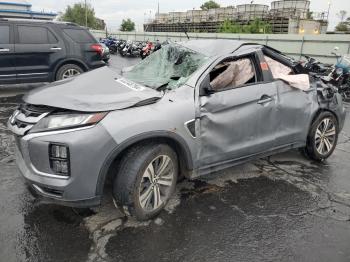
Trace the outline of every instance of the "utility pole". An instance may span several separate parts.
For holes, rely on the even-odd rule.
[[[327,18],[328,24],[329,22],[330,12],[331,4],[331,0],[328,1],[328,7]]]
[[[85,0],[85,26],[88,27],[88,17],[87,4],[87,0]]]

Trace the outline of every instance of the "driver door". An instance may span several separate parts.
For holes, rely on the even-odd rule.
[[[231,59],[231,61],[226,59],[210,69],[207,76],[201,84],[200,89],[204,89],[211,90],[211,92],[201,92],[199,100],[199,117],[197,117],[197,126],[199,126],[199,163],[202,168],[215,164],[226,163],[268,151],[275,147],[276,115],[276,106],[277,94],[276,85],[269,83],[263,83],[263,74],[261,70],[258,56],[255,53],[248,56]],[[231,72],[235,78],[234,83],[223,88],[213,89],[212,84],[216,82],[230,82],[223,79],[216,81],[217,77],[215,71],[223,71],[228,76],[227,70],[220,68],[220,64],[228,62],[239,62],[235,69]],[[249,59],[251,67],[249,70],[246,63],[242,67],[241,59]],[[243,82],[239,81],[243,77]],[[237,87],[235,83],[239,84]]]

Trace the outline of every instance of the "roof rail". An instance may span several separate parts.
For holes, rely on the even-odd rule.
[[[49,20],[41,19],[30,19],[12,18],[0,18],[0,21],[14,21],[27,22],[32,23],[30,22],[37,23],[43,23],[58,24],[74,26],[79,26],[78,24],[70,22],[58,21]]]

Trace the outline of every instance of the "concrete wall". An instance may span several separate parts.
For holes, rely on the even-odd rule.
[[[299,60],[302,54],[304,54],[312,56],[325,63],[334,63],[335,59],[331,54],[335,46],[339,47],[339,53],[346,54],[350,53],[350,35],[301,35],[271,34],[267,35],[259,34],[238,34],[194,33],[189,33],[190,39],[231,39],[242,40],[248,42],[258,43],[268,45],[289,55]],[[131,32],[118,32],[110,35],[112,35],[120,39],[141,41],[148,40],[152,41],[157,40],[163,41],[167,39],[170,39],[174,41],[186,41],[187,39],[184,33],[155,33],[147,32],[143,33]],[[97,38],[101,37],[105,37],[106,33],[102,31],[91,31]]]

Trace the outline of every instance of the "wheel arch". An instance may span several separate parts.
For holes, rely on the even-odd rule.
[[[336,119],[338,123],[338,125],[340,124],[339,119],[340,121],[338,114],[333,111],[327,108],[319,108],[313,115],[311,119],[311,121],[309,125],[309,130],[310,130],[313,124],[319,115],[323,112],[328,112],[332,114]]]
[[[309,138],[310,130],[311,130],[314,123],[318,116],[323,112],[328,112],[332,114],[336,119],[338,123],[338,125],[340,124],[339,120],[339,116],[333,111],[327,108],[318,108],[320,109],[316,110],[312,116],[312,117],[307,130],[306,143],[308,143],[310,136]]]
[[[84,72],[88,71],[88,67],[84,62],[79,59],[73,58],[69,58],[71,59],[66,59],[57,64],[53,72],[53,81],[57,80],[56,79],[56,76],[59,69],[63,66],[69,64],[74,64],[80,67],[84,70]]]
[[[113,173],[116,169],[121,159],[126,151],[135,146],[150,143],[163,143],[169,145],[176,153],[179,159],[179,163],[180,173],[185,175],[193,169],[193,161],[191,153],[189,147],[184,139],[178,135],[172,132],[164,132],[158,131],[156,132],[146,133],[135,136],[120,144],[111,152],[105,161],[100,171],[97,183],[96,190],[96,195],[102,195],[106,183],[109,179],[113,178],[115,174]]]

